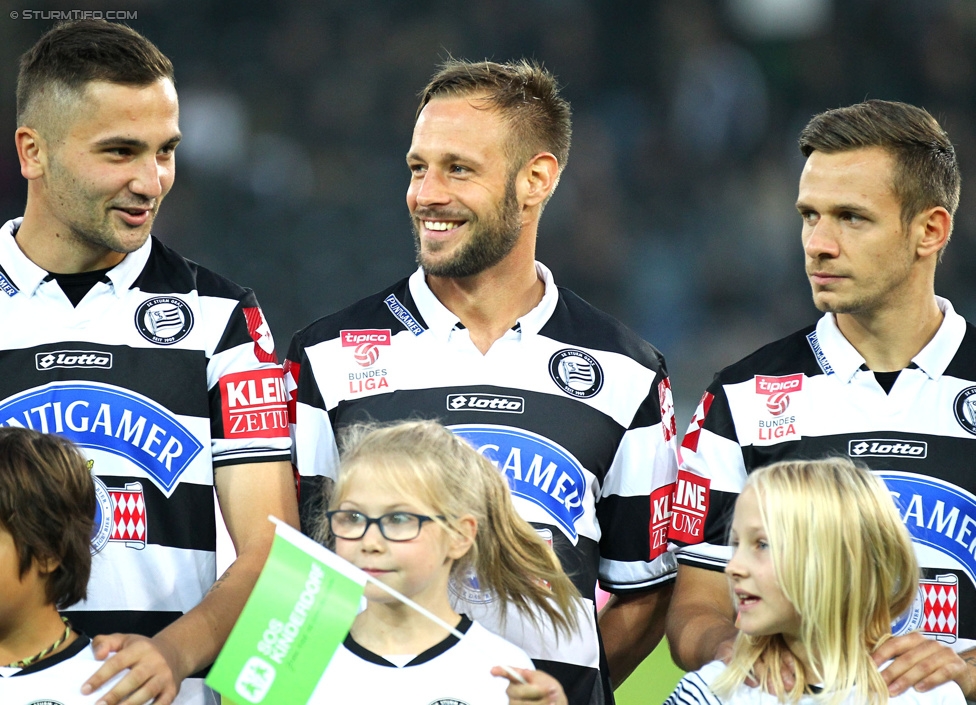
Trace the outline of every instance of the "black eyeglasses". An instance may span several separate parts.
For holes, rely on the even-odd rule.
[[[357,511],[349,510],[334,510],[326,513],[330,530],[334,537],[350,540],[357,540],[363,537],[371,524],[377,524],[383,537],[391,542],[401,542],[413,540],[419,535],[424,522],[433,521],[434,517],[401,511],[388,513],[376,518],[369,517]],[[444,516],[438,516],[437,519],[445,520]]]

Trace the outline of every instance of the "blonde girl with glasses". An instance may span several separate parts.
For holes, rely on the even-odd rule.
[[[355,427],[345,435],[341,469],[320,527],[319,539],[346,560],[415,601],[463,634],[460,640],[421,614],[369,583],[365,589],[366,607],[355,620],[344,644],[338,648],[310,703],[332,703],[354,696],[357,702],[507,704],[506,679],[491,676],[491,668],[499,664],[528,670],[534,667],[524,651],[453,610],[449,589],[451,578],[461,581],[473,570],[482,591],[487,591],[502,609],[512,608],[566,635],[576,629],[577,591],[563,571],[551,547],[515,511],[504,476],[473,448],[436,422],[418,421],[383,427]]]

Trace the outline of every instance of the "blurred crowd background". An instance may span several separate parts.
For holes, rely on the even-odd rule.
[[[0,220],[21,215],[26,192],[14,148],[16,59],[53,23],[44,11],[122,11],[175,62],[184,139],[178,151],[178,177],[153,232],[183,254],[256,290],[283,356],[293,331],[413,271],[413,241],[404,198],[409,175],[403,159],[410,141],[417,95],[440,60],[450,55],[468,59],[537,58],[557,75],[574,109],[574,138],[567,171],[542,220],[538,256],[554,270],[557,281],[628,324],[666,353],[682,430],[712,374],[755,348],[817,319],[803,271],[799,218],[793,206],[802,163],[795,136],[815,112],[871,98],[903,100],[926,107],[946,127],[958,150],[965,181],[952,242],[937,275],[937,289],[971,320],[976,320],[976,197],[967,186],[976,175],[976,5],[972,0],[290,0],[61,0],[5,0],[0,20],[0,121],[8,135],[0,141]]]

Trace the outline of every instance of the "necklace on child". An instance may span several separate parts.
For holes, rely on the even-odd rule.
[[[10,668],[25,668],[37,661],[47,656],[56,650],[69,636],[71,632],[71,625],[66,617],[61,616],[61,619],[65,626],[65,632],[54,643],[37,654],[31,657],[8,664],[3,667]]]

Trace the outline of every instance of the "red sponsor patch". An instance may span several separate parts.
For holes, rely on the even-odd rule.
[[[651,520],[649,525],[650,537],[650,554],[648,560],[652,560],[661,555],[667,550],[668,540],[668,530],[671,518],[671,510],[670,506],[675,486],[673,483],[654,490],[650,497]]]
[[[781,392],[786,393],[801,391],[804,374],[793,374],[795,375],[781,376],[777,377],[771,376],[755,376],[756,390],[756,394],[770,395]]]
[[[658,389],[661,410],[662,428],[665,441],[670,442],[677,434],[676,421],[673,400],[669,378],[665,377],[659,384]]]
[[[250,336],[255,342],[254,351],[258,361],[278,363],[278,359],[275,352],[273,336],[260,308],[256,307],[248,307],[243,310]]]
[[[300,364],[291,360],[286,358],[284,365],[284,381],[286,390],[288,393],[287,405],[288,409],[288,415],[290,423],[296,423],[297,392],[300,374]]]
[[[713,400],[715,396],[706,391],[703,396],[691,420],[687,431],[682,441],[682,446],[693,452],[697,452],[698,441],[700,433]]]
[[[255,438],[282,437],[288,435],[288,404],[289,396],[286,391],[282,372],[279,367],[228,374],[220,378],[219,384],[222,402],[223,429],[225,438]]]
[[[670,540],[686,544],[702,543],[705,518],[708,513],[710,480],[690,472],[679,470],[677,481],[671,507],[671,521],[668,536]]]

